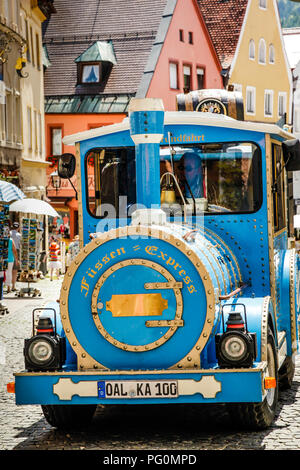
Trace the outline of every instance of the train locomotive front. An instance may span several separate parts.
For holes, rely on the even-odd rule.
[[[48,305],[38,322],[37,333],[25,343],[26,371],[16,374],[16,392],[18,404],[41,403],[46,419],[54,426],[65,427],[90,419],[97,404],[227,403],[236,418],[253,429],[269,426],[275,415],[278,396],[278,371],[295,349],[292,336],[297,339],[295,312],[299,312],[298,300],[294,301],[294,310],[285,322],[281,316],[277,322],[266,266],[270,250],[261,241],[265,236],[268,241],[268,227],[265,222],[267,211],[265,202],[251,201],[252,206],[263,210],[252,221],[248,213],[240,214],[241,223],[253,233],[253,245],[249,243],[247,232],[240,233],[231,214],[226,212],[217,224],[212,217],[208,226],[203,215],[176,223],[170,221],[161,207],[160,160],[160,143],[164,136],[164,114],[160,101],[133,99],[130,110],[130,133],[135,145],[137,207],[129,223],[90,234],[92,226],[89,222],[81,230],[82,248],[65,275],[58,304]],[[296,299],[299,280],[296,257],[293,279]],[[260,269],[253,276],[252,268],[257,265],[256,255],[260,257]],[[199,198],[192,206],[203,205],[203,199]],[[80,173],[82,167],[78,153],[77,169]],[[233,151],[241,152],[237,144]],[[243,164],[249,167],[249,158]]]

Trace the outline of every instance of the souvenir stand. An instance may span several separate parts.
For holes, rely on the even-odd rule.
[[[8,313],[7,307],[2,304],[3,292],[4,274],[8,266],[8,250],[10,234],[9,223],[9,205],[4,203],[0,203],[0,315]]]
[[[37,218],[23,217],[21,221],[21,234],[20,257],[20,269],[19,282],[25,282],[29,285],[25,288],[21,288],[19,292],[15,295],[22,297],[26,294],[33,297],[37,296],[41,296],[41,291],[36,288],[30,287],[30,283],[37,282],[37,279],[40,247],[42,230],[40,228],[40,223]]]

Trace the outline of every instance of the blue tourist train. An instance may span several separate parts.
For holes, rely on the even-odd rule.
[[[40,404],[49,423],[60,429],[89,423],[98,404],[136,405],[159,404],[225,404],[233,421],[250,429],[261,429],[270,426],[276,414],[279,389],[290,387],[293,379],[299,336],[300,292],[299,257],[294,247],[293,214],[291,203],[291,172],[300,169],[300,144],[291,133],[275,125],[252,123],[235,119],[219,112],[215,102],[212,112],[178,111],[165,113],[161,99],[133,99],[130,104],[129,116],[121,123],[87,131],[64,138],[64,144],[75,145],[77,155],[63,154],[59,161],[59,175],[70,179],[76,171],[81,250],[65,274],[59,300],[33,312],[33,336],[25,340],[24,350],[25,370],[15,373],[15,391],[17,405]]]

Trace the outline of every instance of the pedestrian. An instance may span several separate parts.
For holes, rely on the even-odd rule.
[[[79,235],[75,235],[74,239],[73,239],[68,248],[68,255],[69,263],[67,264],[71,264],[71,263],[76,257],[80,250],[79,241]]]
[[[49,262],[50,278],[51,282],[53,280],[53,276],[54,270],[56,270],[57,278],[58,280],[60,274],[61,264],[58,258],[60,251],[59,245],[57,243],[55,238],[51,236],[51,241],[49,247]]]
[[[4,282],[7,287],[7,293],[11,292],[12,286],[12,274],[14,262],[15,262],[17,266],[19,264],[19,260],[17,251],[13,240],[10,236],[9,240],[8,249],[8,256],[7,263],[8,261],[8,266],[5,272],[5,282]]]
[[[3,301],[3,288],[5,276],[5,272],[4,271],[0,271],[0,314],[6,313],[7,311],[7,306]]]
[[[20,253],[21,235],[19,231],[19,224],[18,222],[14,222],[12,226],[13,227],[10,233],[16,248],[18,256],[18,259],[20,259]],[[16,291],[16,284],[19,267],[19,262],[17,263],[15,259],[14,262],[12,272],[12,291]]]
[[[46,276],[47,272],[47,254],[46,250],[42,250],[40,253],[39,264],[39,271],[41,271],[44,277]]]

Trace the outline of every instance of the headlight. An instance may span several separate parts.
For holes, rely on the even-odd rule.
[[[256,357],[256,335],[238,331],[239,330],[233,330],[220,335],[216,335],[215,339],[216,343],[216,352],[218,363],[221,368],[236,368],[251,367]]]
[[[66,354],[65,338],[62,337],[56,334],[56,328],[54,329],[50,318],[46,317],[39,318],[39,321],[37,327],[37,334],[33,334],[32,338],[25,339],[24,348],[25,368],[30,371],[34,371],[57,370],[61,368],[65,360]]]
[[[37,365],[43,365],[48,364],[52,360],[54,353],[54,347],[53,343],[52,338],[40,337],[36,336],[32,341],[30,341],[27,349],[28,359],[33,363]]]
[[[221,342],[221,351],[223,356],[230,361],[239,361],[243,359],[247,353],[247,343],[245,337],[238,335],[234,333],[229,333]]]
[[[43,335],[39,334],[29,339],[25,339],[24,349],[25,367],[27,370],[32,371],[57,370],[61,368],[65,358],[65,338],[58,336]]]

